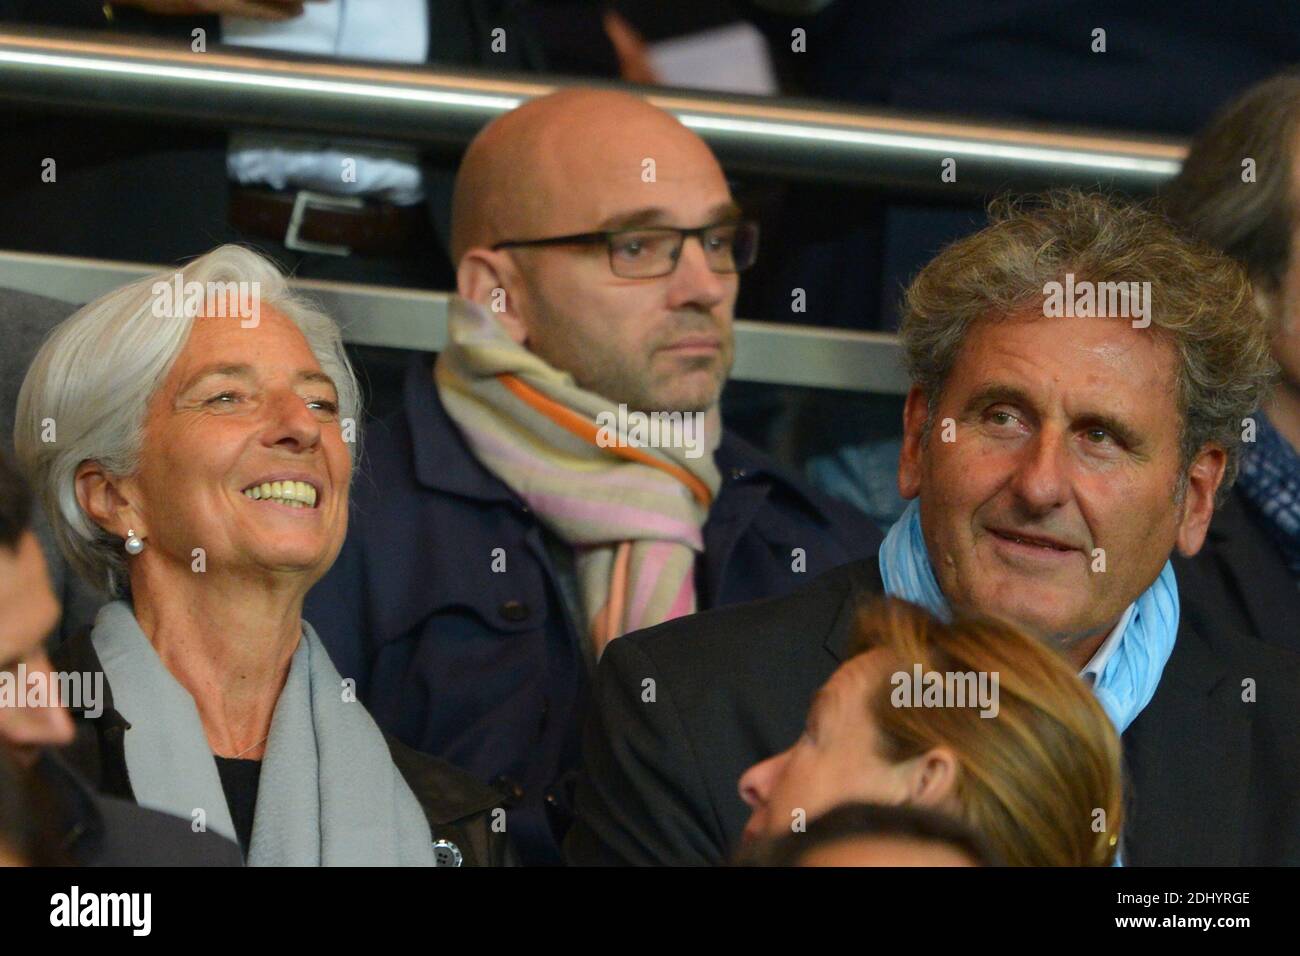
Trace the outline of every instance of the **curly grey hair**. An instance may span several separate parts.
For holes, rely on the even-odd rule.
[[[918,273],[905,294],[901,336],[913,384],[926,394],[931,414],[972,324],[1042,305],[1045,285],[1070,273],[1093,282],[1151,282],[1151,331],[1166,337],[1178,353],[1177,403],[1181,416],[1180,448],[1184,467],[1176,497],[1185,492],[1188,466],[1207,443],[1224,449],[1228,461],[1216,501],[1221,502],[1236,478],[1244,420],[1258,408],[1278,371],[1270,353],[1268,321],[1258,310],[1247,274],[1237,262],[1206,245],[1181,234],[1166,218],[1142,206],[1068,188],[1018,200],[1003,198],[989,206],[989,226],[948,246]]]

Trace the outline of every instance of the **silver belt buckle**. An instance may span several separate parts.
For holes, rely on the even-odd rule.
[[[347,210],[355,211],[364,208],[364,201],[359,197],[343,197],[305,190],[300,190],[296,193],[290,220],[284,239],[284,245],[288,248],[296,251],[345,257],[351,254],[351,248],[347,246],[316,242],[300,238],[300,230],[303,219],[309,206],[320,209]]]

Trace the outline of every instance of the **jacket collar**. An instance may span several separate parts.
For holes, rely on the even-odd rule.
[[[522,503],[504,483],[479,462],[443,405],[432,375],[432,365],[427,354],[418,353],[412,357],[404,384],[404,413],[412,435],[415,478],[425,488],[479,501],[493,501]]]
[[[86,674],[102,673],[103,667],[92,640],[92,629],[88,627],[80,630],[63,642],[51,656],[59,670]],[[130,726],[115,709],[111,687],[105,677],[102,686],[102,700],[98,702],[102,707],[102,712],[97,719],[105,726],[120,725],[125,729]],[[88,719],[84,705],[70,703],[66,708],[75,719]]]
[[[880,575],[878,558],[873,557],[842,566],[837,573],[835,584],[840,593],[839,608],[825,639],[824,646],[838,665],[849,659],[856,634],[857,615],[870,600],[882,598],[885,594],[883,581]]]
[[[511,502],[522,507],[522,503],[506,484],[479,462],[443,404],[432,375],[432,365],[427,354],[418,354],[412,357],[404,384],[403,406],[412,437],[416,481],[429,489],[481,501]],[[803,479],[725,428],[715,459],[725,489],[730,484],[751,482],[778,489],[810,513],[829,523],[830,518],[810,494]]]

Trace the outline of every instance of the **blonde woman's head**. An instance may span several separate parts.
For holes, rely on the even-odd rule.
[[[847,801],[924,806],[948,813],[980,833],[1003,860],[1012,865],[1107,865],[1113,861],[1122,824],[1121,751],[1118,735],[1095,697],[1057,650],[1002,622],[964,615],[949,624],[906,602],[888,599],[866,608],[859,618],[852,656],[840,667],[813,700],[805,731],[791,748],[751,768],[741,779],[741,794],[755,810],[745,831],[746,841],[800,831],[809,819]]]

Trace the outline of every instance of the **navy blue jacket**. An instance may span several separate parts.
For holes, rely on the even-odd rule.
[[[356,679],[358,694],[383,729],[410,746],[457,764],[507,794],[507,829],[525,863],[559,862],[558,842],[569,822],[570,783],[579,761],[581,724],[590,690],[580,633],[565,609],[537,519],[512,491],[477,461],[438,398],[427,356],[417,356],[405,380],[402,410],[369,428],[354,484],[348,536],[336,564],[309,595],[304,617],[316,628],[343,677]],[[697,592],[701,609],[787,593],[829,568],[877,553],[881,534],[857,509],[825,497],[730,433],[715,456],[724,481],[704,529],[705,555],[697,564]]]

